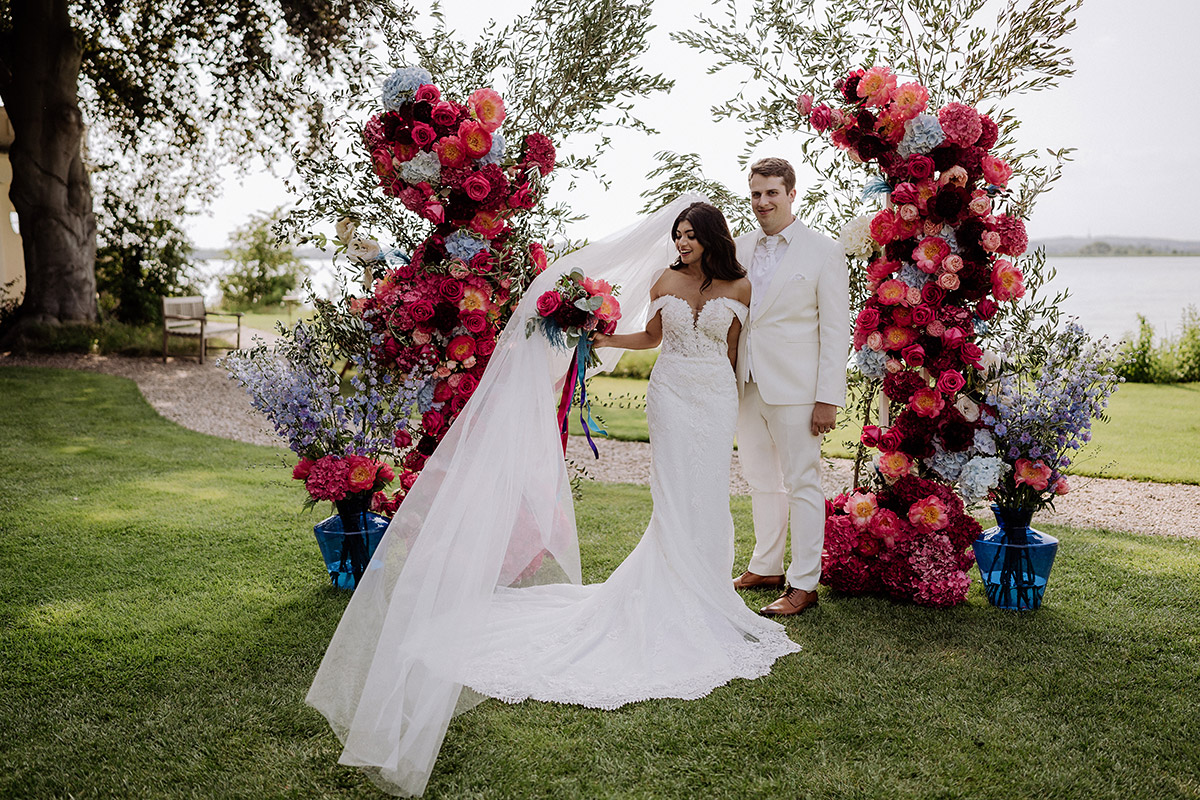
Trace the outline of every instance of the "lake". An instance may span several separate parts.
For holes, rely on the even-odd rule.
[[[1049,257],[1047,262],[1057,273],[1046,294],[1051,294],[1061,288],[1068,288],[1071,294],[1062,307],[1063,313],[1079,317],[1080,324],[1095,336],[1107,335],[1115,340],[1137,331],[1137,314],[1143,314],[1153,326],[1157,337],[1177,335],[1184,310],[1188,305],[1200,306],[1200,257]],[[328,259],[306,259],[316,291],[320,296],[329,296],[333,282],[333,267]],[[215,260],[202,263],[202,274],[207,278],[206,295],[216,300],[215,275],[224,268],[225,262]]]

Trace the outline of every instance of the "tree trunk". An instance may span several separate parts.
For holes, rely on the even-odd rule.
[[[97,320],[95,265],[96,231],[89,175],[82,158],[83,121],[78,98],[78,77],[82,59],[80,42],[71,26],[67,0],[11,0],[12,32],[4,53],[8,73],[0,90],[13,127],[14,140],[10,153],[13,176],[10,198],[18,214],[26,272],[26,291],[18,316],[18,325],[84,323]]]

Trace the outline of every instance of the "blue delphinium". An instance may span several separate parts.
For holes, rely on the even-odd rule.
[[[385,80],[382,90],[382,102],[385,108],[392,111],[398,110],[402,104],[413,99],[418,88],[423,85],[432,83],[432,76],[428,71],[420,67],[401,67],[396,70]]]
[[[921,114],[905,123],[905,133],[897,147],[897,152],[900,156],[905,158],[913,154],[927,154],[945,140],[945,135],[936,116],[928,114]]]

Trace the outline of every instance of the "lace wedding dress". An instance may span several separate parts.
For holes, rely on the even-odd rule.
[[[650,313],[662,312],[663,344],[647,389],[646,408],[652,451],[651,472],[652,516],[641,542],[604,583],[587,585],[555,584],[529,588],[499,589],[478,657],[464,667],[461,682],[483,694],[513,703],[529,698],[607,709],[650,698],[696,699],[734,678],[755,678],[767,674],[776,657],[801,649],[785,636],[783,627],[750,611],[731,586],[734,527],[729,506],[730,464],[738,404],[735,377],[727,356],[726,335],[735,314],[744,322],[747,308],[731,298],[711,298],[695,316],[688,301],[666,294],[652,304]]]
[[[452,717],[490,696],[512,702],[533,698],[609,708],[653,697],[697,698],[737,677],[766,675],[775,658],[799,649],[777,624],[750,612],[731,587],[733,530],[728,503],[729,468],[737,405],[735,378],[727,358],[726,335],[735,315],[745,318],[746,307],[729,299],[712,299],[697,313],[680,297],[662,297],[650,308],[649,289],[674,256],[669,234],[676,214],[700,196],[682,197],[629,228],[564,256],[533,281],[503,332],[480,384],[407,494],[349,602],[305,700],[324,715],[344,746],[339,763],[361,767],[380,788],[395,795],[423,793]],[[527,323],[536,316],[536,298],[573,268],[621,287],[622,318],[617,332],[639,331],[653,312],[663,314],[664,343],[646,398],[652,444],[653,515],[644,538],[603,584],[582,586],[573,505],[557,427],[555,403],[570,355],[555,351],[541,334],[526,335]],[[612,369],[621,351],[601,350],[605,368]]]

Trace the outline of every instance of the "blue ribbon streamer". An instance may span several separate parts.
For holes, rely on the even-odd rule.
[[[576,380],[579,388],[580,398],[580,423],[589,445],[595,457],[599,458],[598,450],[592,438],[592,433],[608,436],[607,431],[593,420],[589,400],[587,396],[585,377],[587,364],[590,358],[592,348],[590,340],[586,338],[581,338],[576,348]],[[568,416],[564,416],[563,434],[566,430]]]

